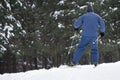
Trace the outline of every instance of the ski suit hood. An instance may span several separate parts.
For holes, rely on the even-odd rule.
[[[87,12],[94,12],[94,10],[92,5],[87,5]]]

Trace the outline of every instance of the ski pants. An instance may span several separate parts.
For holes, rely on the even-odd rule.
[[[84,51],[89,43],[91,47],[91,58],[92,56],[91,60],[92,58],[92,63],[95,64],[99,63],[98,62],[99,57],[98,46],[98,41],[96,41],[97,39],[97,37],[93,37],[83,36],[82,37],[77,47],[73,56],[73,61],[74,63],[78,63],[82,56]],[[95,42],[95,43],[94,44],[94,42]]]

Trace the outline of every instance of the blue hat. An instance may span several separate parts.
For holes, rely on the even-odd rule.
[[[88,5],[87,8],[87,12],[93,12],[94,10],[93,11],[93,6],[92,5]]]

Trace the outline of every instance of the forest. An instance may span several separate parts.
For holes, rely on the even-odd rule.
[[[49,69],[53,67],[58,67],[61,65],[65,65],[70,64],[72,57],[79,40],[80,40],[81,36],[81,30],[75,34],[77,35],[75,36],[74,36],[75,30],[74,32],[73,24],[76,19],[77,18],[85,13],[86,13],[85,7],[88,3],[92,4],[94,8],[94,12],[98,14],[103,18],[105,22],[106,28],[105,36],[104,37],[99,39],[99,50],[100,54],[99,63],[106,63],[120,61],[120,0],[0,0],[0,74],[7,73],[24,72],[30,70],[39,69],[46,68],[44,69]],[[84,53],[84,54],[82,58],[79,63],[82,65],[87,64],[91,64],[91,51],[90,46],[88,46]],[[72,37],[75,37],[74,41]],[[67,53],[70,52],[70,54]],[[73,43],[72,45],[70,44]]]

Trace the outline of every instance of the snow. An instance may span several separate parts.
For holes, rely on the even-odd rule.
[[[22,2],[19,0],[17,0],[17,4],[18,3],[21,5],[19,6],[23,6]]]
[[[1,50],[0,51],[1,52],[3,52],[7,50],[3,45],[0,45]]]
[[[59,14],[60,16],[64,16],[63,12],[64,14],[64,10],[58,10],[60,11],[55,11],[53,15],[54,18],[55,16],[55,19],[58,19]]]
[[[35,4],[34,5],[33,3],[32,8],[35,8]]]
[[[120,40],[119,42],[116,43],[119,44],[120,44]]]
[[[10,36],[14,36],[14,34],[9,31],[12,31],[13,29],[13,25],[11,23],[10,26],[6,23],[4,28],[3,31],[6,31],[7,29],[7,38],[10,38]],[[5,36],[4,35],[4,37],[5,37]]]
[[[65,27],[62,23],[58,23],[58,27],[61,28],[65,28]]]
[[[12,21],[13,20],[14,20],[16,19],[12,16],[14,15],[8,15],[4,17]]]
[[[5,0],[4,0],[6,4],[10,11],[11,11],[11,7],[9,3]]]
[[[63,5],[66,0],[62,0],[60,1],[59,1],[58,5]]]
[[[0,9],[3,8],[2,4],[0,2]]]
[[[11,73],[6,73],[2,75],[0,75],[0,80],[118,80],[120,79],[119,75],[120,71],[119,67],[120,69],[120,62],[115,62],[117,63],[105,63],[101,64],[96,67],[95,67],[92,65],[80,65],[73,67],[68,67],[65,65],[63,65],[58,68],[52,68],[48,70],[44,69],[36,70],[26,71],[28,72],[13,73],[9,74]]]
[[[111,9],[113,13],[115,11],[119,9],[117,7],[111,8],[113,7],[109,7],[110,11]]]

